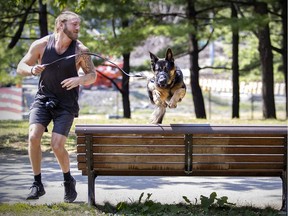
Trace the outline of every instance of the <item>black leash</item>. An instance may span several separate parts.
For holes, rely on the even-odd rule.
[[[69,56],[63,57],[52,62],[51,63],[43,64],[44,67],[49,66],[63,60],[67,60],[73,57],[82,55],[86,55],[95,56],[104,60],[105,61],[109,62],[110,63],[116,67],[124,74],[127,76],[132,77],[146,77],[141,73],[137,74],[133,74],[133,75],[127,73],[121,68],[116,64],[110,60],[101,56],[101,55],[94,53],[88,52],[84,52],[86,53],[82,53],[70,55]]]

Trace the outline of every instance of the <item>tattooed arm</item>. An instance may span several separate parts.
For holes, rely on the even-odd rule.
[[[76,87],[80,85],[88,85],[94,83],[97,77],[95,70],[95,68],[92,60],[90,56],[88,55],[82,54],[84,55],[80,55],[76,56],[76,67],[78,71],[80,67],[81,67],[84,72],[85,75],[83,76],[78,77],[74,77],[66,79],[61,82],[63,88],[67,88],[67,90],[69,90]],[[79,40],[76,47],[76,53],[82,53],[89,52],[88,48],[83,45]]]

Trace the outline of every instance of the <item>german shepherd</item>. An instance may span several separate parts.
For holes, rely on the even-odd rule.
[[[173,108],[177,108],[177,103],[182,100],[186,93],[186,86],[183,80],[183,74],[181,70],[174,63],[174,59],[172,51],[169,47],[166,52],[165,58],[158,58],[157,56],[150,52],[151,64],[151,68],[154,74],[152,78],[148,79],[147,87],[148,93],[149,98],[151,103],[155,105],[155,108],[152,114],[151,123],[154,124],[161,124],[163,120],[166,111],[166,107]]]

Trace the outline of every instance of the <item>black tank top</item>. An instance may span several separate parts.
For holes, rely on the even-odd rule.
[[[65,79],[72,77],[78,76],[76,66],[75,57],[63,60],[51,65],[47,66],[40,76],[38,87],[38,91],[35,98],[35,106],[37,102],[42,103],[50,99],[56,99],[59,103],[59,107],[64,109],[68,111],[77,117],[79,110],[78,100],[79,92],[79,87],[67,90],[61,86],[61,82]],[[75,54],[76,45],[76,41],[72,41],[69,47],[64,53],[60,55],[56,52],[55,45],[55,34],[50,35],[50,36],[42,58],[42,64],[50,63],[60,58]]]

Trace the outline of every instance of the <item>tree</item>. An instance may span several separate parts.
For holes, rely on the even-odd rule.
[[[48,29],[47,12],[47,5],[45,4],[43,4],[42,0],[39,0],[39,21],[40,33],[40,37],[44,37],[44,36],[48,35]]]
[[[237,22],[238,20],[237,9],[235,4],[231,2],[231,16],[233,21],[234,21],[231,26],[232,26],[232,54],[233,52],[232,59],[232,87],[233,85],[232,94],[232,118],[239,118],[239,105],[240,101],[239,88],[239,61],[238,57],[239,47],[239,30]]]
[[[278,20],[276,16],[280,17],[276,11],[279,10],[279,1],[269,1],[269,4],[266,4],[267,9],[266,13],[255,13],[256,9],[255,8],[257,4],[261,4],[261,2],[252,1],[248,2],[244,1],[230,1],[237,5],[237,11],[243,16],[232,22],[232,26],[239,28],[239,32],[241,32],[240,42],[246,44],[246,48],[240,52],[240,64],[239,68],[240,75],[245,76],[249,79],[248,73],[261,76],[263,85],[263,118],[276,118],[276,114],[274,96],[274,71],[276,68],[276,75],[279,82],[279,73],[277,73],[281,67],[279,67],[279,55],[277,55],[275,60],[271,49],[282,54],[283,56],[283,48],[276,48],[275,44],[281,45],[277,42],[282,40],[279,37],[279,25],[277,25]],[[249,42],[254,36],[250,34],[253,34],[257,37],[259,45],[257,50],[253,43]],[[233,62],[237,59],[234,56],[238,53],[232,52],[232,70],[234,70]],[[271,40],[270,28],[273,27],[272,36],[274,41]],[[265,27],[269,31],[264,32]],[[265,32],[265,40],[262,39]],[[283,61],[284,69],[285,67],[285,61]],[[283,11],[287,10],[283,6]],[[268,51],[269,55],[264,55]],[[233,89],[235,84],[233,80]],[[235,96],[233,92],[233,101]],[[233,106],[232,111],[236,108]],[[263,35],[260,39],[259,35]],[[232,91],[236,93],[236,90]],[[274,47],[272,44],[274,42]]]
[[[233,98],[232,117],[239,117],[239,75],[244,76],[249,72],[258,74],[260,62],[267,65],[261,67],[268,70],[262,72],[263,81],[267,82],[263,96],[266,100],[262,107],[268,111],[263,111],[263,117],[265,112],[272,113],[268,118],[273,117],[273,110],[266,109],[269,102],[273,108],[274,95],[271,91],[273,84],[273,65],[279,65],[280,53],[282,57],[284,77],[287,91],[287,27],[286,23],[287,17],[287,2],[283,0],[271,0],[266,3],[267,10],[263,13],[262,9],[251,10],[255,5],[262,2],[234,0],[225,1],[204,0],[200,1],[194,0],[176,0],[150,1],[122,0],[110,1],[100,0],[96,2],[84,0],[54,0],[53,5],[59,6],[55,9],[51,5],[45,6],[46,1],[38,0],[38,5],[36,0],[16,0],[24,4],[16,6],[14,1],[9,1],[8,4],[0,3],[2,14],[0,18],[1,40],[0,54],[1,60],[1,68],[13,68],[17,62],[8,57],[3,48],[9,45],[14,48],[7,51],[13,54],[17,52],[20,57],[28,45],[24,41],[38,38],[47,34],[49,28],[44,27],[52,23],[49,19],[49,14],[57,13],[68,5],[70,8],[81,9],[80,13],[84,18],[80,38],[89,48],[105,55],[122,57],[124,62],[124,70],[130,74],[130,52],[149,35],[164,35],[171,38],[177,54],[188,53],[190,61],[191,86],[196,118],[206,118],[205,106],[201,88],[199,84],[200,71],[205,68],[214,68],[214,66],[203,67],[199,66],[199,54],[209,43],[212,38],[230,36],[232,26],[232,56],[219,68],[226,69],[232,66],[233,76]],[[265,36],[265,40],[259,40],[259,56],[253,54],[251,58],[247,58],[247,53],[258,51],[252,46],[245,48],[245,57],[237,44],[243,43],[243,36],[247,42],[252,38],[251,33],[257,28],[256,35]],[[130,119],[129,82],[129,77],[123,76],[123,88],[119,90],[122,95],[124,112],[123,116]],[[274,19],[267,20],[267,16],[271,15],[281,17],[283,32],[283,40],[279,40],[279,36],[270,38],[270,28],[281,29]],[[277,52],[270,54],[264,61],[264,47]],[[275,41],[282,41],[282,46],[277,43],[280,48],[275,47]],[[240,7],[244,8],[244,12],[248,18],[244,17]],[[221,34],[214,34],[214,29]],[[241,20],[236,14],[241,14]],[[97,28],[98,34],[93,34]],[[259,16],[255,17],[255,11]],[[44,19],[48,20],[46,25]],[[228,15],[231,10],[231,16]]]
[[[27,31],[26,26],[27,20],[31,25],[33,17],[30,12],[36,1],[35,0],[31,0],[17,6],[17,2],[13,1],[1,1],[0,4],[1,11],[0,22],[0,57],[1,61],[0,70],[1,78],[0,82],[0,86],[7,86],[14,85],[21,82],[21,77],[16,77],[16,70],[18,59],[20,60],[24,52],[28,50],[28,45],[24,42],[29,39],[34,37],[30,33],[30,37],[23,36],[23,32]],[[21,46],[18,45],[21,44]]]
[[[262,86],[263,108],[263,118],[276,118],[275,104],[274,95],[274,85],[273,62],[273,56],[271,43],[270,38],[270,31],[269,26],[267,21],[263,26],[259,26],[257,34],[259,41],[259,45],[258,50],[259,48],[260,59],[262,68]],[[263,17],[268,15],[268,10],[267,3],[261,2],[255,4],[255,12]]]
[[[287,0],[281,0],[279,1],[273,1],[270,7],[269,9],[268,7],[269,14],[276,17],[276,21],[278,17],[279,18],[281,19],[281,30],[276,33],[278,36],[279,34],[281,39],[276,39],[281,43],[274,45],[272,45],[272,49],[276,54],[278,53],[281,55],[282,59],[282,65],[277,68],[283,72],[285,85],[286,103],[286,119],[288,116],[288,100],[287,79]],[[273,28],[276,25],[272,25],[271,32],[277,31],[277,29]]]
[[[140,2],[131,0],[125,1],[118,0],[113,2],[111,1],[99,0],[96,5],[91,2],[90,1],[83,12],[83,16],[88,18],[84,20],[90,20],[89,25],[91,32],[96,29],[100,33],[98,36],[88,35],[88,38],[94,42],[89,44],[104,55],[109,55],[122,56],[123,60],[123,68],[126,73],[130,75],[130,53],[136,45],[139,45],[149,34],[149,20],[142,17],[137,16],[138,11],[146,12],[149,8],[145,2]],[[129,76],[123,74],[122,83],[122,89],[118,88],[118,89],[122,96],[123,112],[123,118],[131,118],[130,102],[129,97]]]
[[[286,104],[286,118],[288,118],[288,82],[287,75],[288,77],[287,64],[287,1],[285,0],[281,0],[281,5],[280,3],[282,10],[281,17],[282,27],[283,31],[282,29],[282,47],[281,51],[283,64],[283,71],[285,83]]]
[[[189,35],[189,47],[190,71],[190,82],[192,90],[193,100],[195,109],[195,113],[197,118],[206,118],[206,114],[203,96],[201,88],[199,84],[199,69],[200,71],[199,62],[199,53],[200,51],[198,45],[199,41],[196,33],[198,29],[197,15],[195,7],[195,1],[191,0],[187,0],[187,17],[190,22],[191,22],[191,26],[194,26],[195,30],[190,32]]]
[[[287,78],[288,74],[287,67],[287,0],[281,0],[280,3],[280,7],[282,12],[281,14],[282,32],[282,47],[280,50],[280,52],[282,56],[283,67],[283,71],[285,83],[286,104],[286,120],[288,117],[288,82]]]

